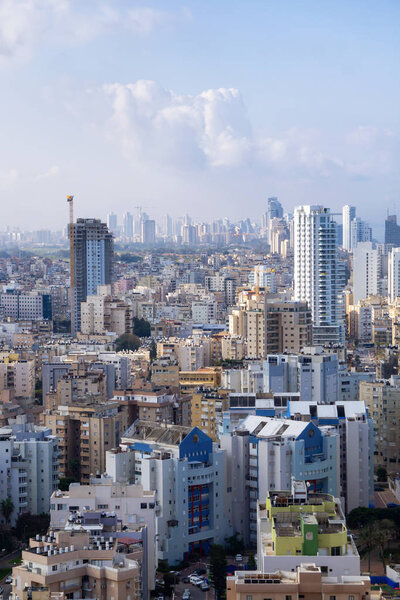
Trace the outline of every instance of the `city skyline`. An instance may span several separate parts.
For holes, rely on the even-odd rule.
[[[301,5],[257,2],[231,4],[162,2],[141,3],[119,0],[83,5],[75,1],[32,0],[26,3],[5,1],[1,5],[0,48],[0,77],[4,110],[0,121],[6,142],[0,156],[0,187],[4,222],[11,226],[59,229],[66,223],[65,194],[75,194],[80,206],[79,216],[104,218],[111,209],[123,213],[140,204],[151,213],[191,214],[200,221],[217,210],[216,219],[227,214],[234,220],[261,215],[267,197],[277,195],[288,210],[303,204],[324,204],[336,212],[345,204],[353,205],[376,230],[387,212],[398,212],[399,177],[396,169],[399,153],[398,82],[396,57],[399,44],[395,28],[400,8],[394,1],[382,2],[377,13],[372,2],[330,3],[305,2]],[[375,215],[377,198],[383,214]]]

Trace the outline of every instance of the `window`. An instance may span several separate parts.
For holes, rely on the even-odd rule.
[[[337,547],[332,547],[331,550],[331,556],[340,556],[341,554],[341,547],[339,546]]]
[[[286,595],[285,598],[285,600],[292,600],[292,596],[290,595]]]
[[[330,595],[330,600],[336,600],[336,596],[334,595]]]
[[[349,595],[349,600],[354,600],[354,595]]]
[[[140,506],[141,509],[147,509],[147,503],[141,503]]]
[[[252,595],[247,595],[246,598],[246,600],[252,600]]]

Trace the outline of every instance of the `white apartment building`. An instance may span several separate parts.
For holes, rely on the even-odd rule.
[[[356,208],[352,206],[344,205],[342,211],[343,235],[343,248],[349,251],[351,250],[351,223],[356,216]]]
[[[50,529],[63,529],[67,527],[71,513],[90,512],[101,512],[117,518],[121,529],[125,526],[131,529],[147,527],[147,540],[146,547],[148,571],[148,589],[154,589],[155,577],[155,570],[157,565],[155,527],[157,507],[156,507],[154,491],[145,491],[141,485],[132,485],[125,483],[114,483],[110,477],[92,478],[89,485],[71,484],[68,492],[55,491],[51,496],[50,505]]]
[[[369,224],[357,217],[352,220],[351,225],[351,250],[354,251],[357,247],[359,243],[368,242],[372,242],[372,230]]]
[[[160,425],[149,422],[136,421],[122,437],[121,448],[135,452],[135,481],[142,484],[144,490],[154,490],[157,510],[156,517],[156,533],[158,552],[158,559],[165,559],[172,565],[193,554],[208,554],[212,544],[224,544],[225,538],[232,534],[231,515],[231,491],[228,487],[226,453],[207,435],[199,429],[172,425]],[[114,458],[118,461],[121,455],[117,453]]]
[[[371,295],[377,295],[379,292],[379,287],[381,276],[381,255],[378,249],[374,249],[372,242],[366,241],[357,244],[353,251],[353,305],[357,304],[359,301],[367,298]]]
[[[215,300],[208,300],[207,299],[200,301],[192,302],[192,319],[194,323],[202,323],[213,324],[217,322],[217,304]]]
[[[393,303],[400,294],[400,248],[394,248],[389,252],[388,259],[388,294],[389,302]]]
[[[344,332],[344,310],[342,294],[342,278],[343,272],[338,258],[337,225],[327,207],[306,205],[297,207],[294,212],[294,292],[295,300],[307,301],[311,310],[314,327],[314,335],[318,330],[318,338],[336,342],[343,342]]]

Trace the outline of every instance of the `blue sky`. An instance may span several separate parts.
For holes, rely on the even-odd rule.
[[[0,83],[1,105],[0,187],[3,226],[61,228],[67,217],[65,194],[75,193],[78,216],[105,216],[111,209],[121,214],[141,204],[153,216],[169,213],[176,216],[189,212],[198,220],[226,216],[260,218],[268,195],[278,195],[288,210],[301,203],[322,203],[336,210],[346,203],[357,205],[359,215],[370,221],[378,234],[387,209],[399,209],[399,125],[400,3],[396,1],[251,1],[199,0],[195,2],[112,0],[0,0]]]

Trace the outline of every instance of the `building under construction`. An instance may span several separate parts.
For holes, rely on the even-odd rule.
[[[81,302],[86,301],[88,295],[97,294],[98,285],[112,284],[113,244],[113,236],[109,231],[106,224],[97,219],[84,219],[80,218],[74,223],[70,216],[70,225],[69,229],[70,245],[71,291],[71,332],[75,333],[80,330],[81,318]],[[72,210],[72,197],[68,198]]]

